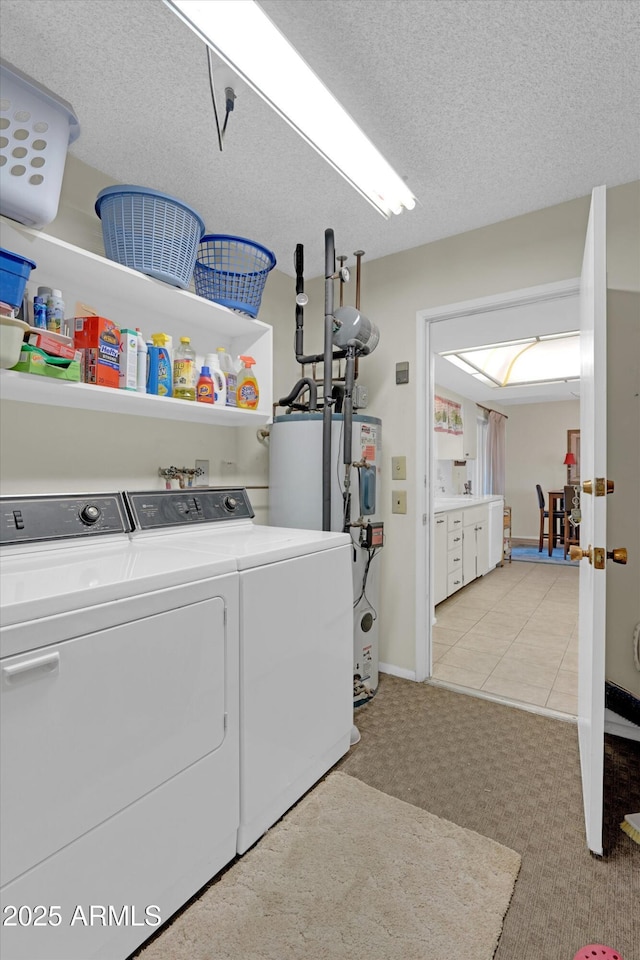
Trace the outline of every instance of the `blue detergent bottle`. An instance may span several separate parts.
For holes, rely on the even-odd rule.
[[[167,397],[172,397],[172,366],[170,353],[168,347],[169,338],[165,333],[152,334],[151,342],[148,346],[147,393]]]

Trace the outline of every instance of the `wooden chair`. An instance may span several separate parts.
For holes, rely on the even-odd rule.
[[[579,509],[580,505],[580,488],[576,485],[565,485],[564,488],[564,559],[566,560],[571,545],[579,545],[580,526],[572,524],[570,520],[572,509]]]
[[[564,511],[554,510],[552,521],[549,518],[549,513],[545,506],[544,494],[540,485],[536,483],[536,488],[538,499],[540,514],[539,543],[538,552],[542,552],[544,539],[549,537],[551,530],[551,523],[553,523],[554,539],[560,539],[563,528],[564,518]],[[545,532],[545,521],[549,521],[547,532]]]

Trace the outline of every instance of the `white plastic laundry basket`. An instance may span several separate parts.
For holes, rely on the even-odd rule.
[[[72,106],[5,61],[0,61],[0,213],[21,223],[39,228],[54,220],[57,213],[68,146],[79,136],[80,128]]]

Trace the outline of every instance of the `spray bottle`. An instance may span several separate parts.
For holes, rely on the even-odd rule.
[[[259,390],[257,381],[250,368],[255,364],[255,360],[251,357],[247,356],[240,356],[242,367],[237,377],[237,407],[245,409],[257,409],[259,401]]]
[[[165,333],[152,334],[152,344],[147,343],[148,355],[147,393],[168,397],[172,396],[172,381],[171,360],[167,344],[169,339]]]

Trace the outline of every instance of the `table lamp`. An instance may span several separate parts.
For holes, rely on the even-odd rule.
[[[564,463],[567,467],[567,480],[570,480],[571,467],[576,466],[576,460],[575,456],[573,452],[567,452],[564,459]]]

